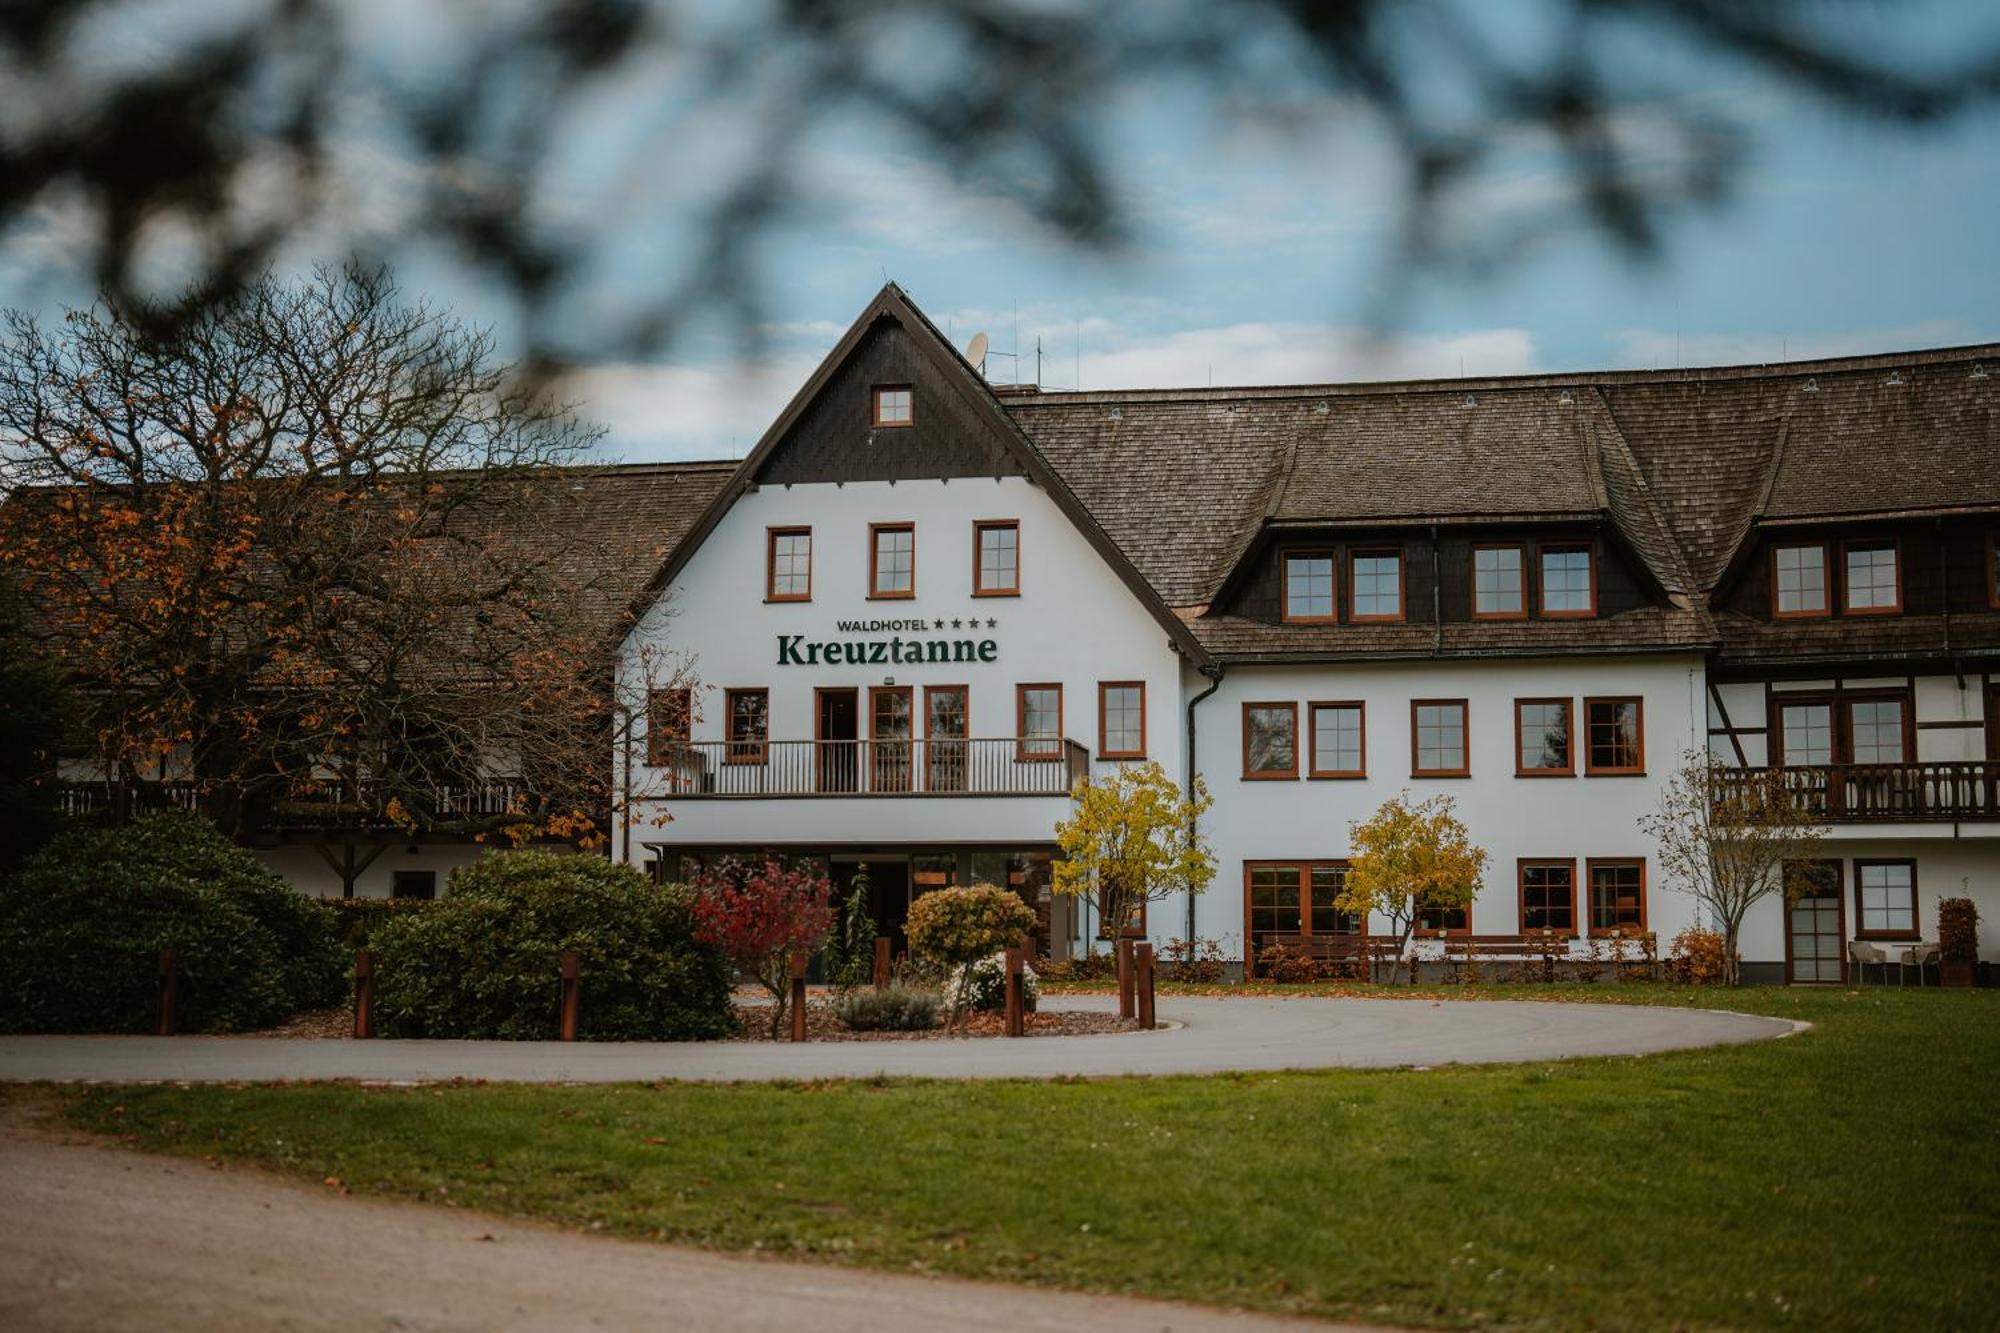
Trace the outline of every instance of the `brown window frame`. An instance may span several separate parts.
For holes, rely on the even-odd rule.
[[[1064,708],[1063,687],[1061,682],[1028,682],[1016,684],[1016,757],[1018,762],[1059,762],[1063,756]],[[1026,736],[1025,728],[1026,716],[1025,695],[1028,690],[1054,690],[1056,697],[1056,734],[1052,739]],[[1043,752],[1036,747],[1044,743],[1052,747],[1049,752]]]
[[[1308,779],[1342,780],[1365,779],[1367,775],[1367,727],[1365,702],[1360,700],[1320,700],[1308,702],[1305,728],[1307,752],[1306,762]],[[1354,709],[1359,716],[1358,746],[1360,767],[1352,770],[1323,769],[1318,766],[1316,715],[1320,709]]]
[[[1529,778],[1573,778],[1577,772],[1576,704],[1572,697],[1518,697],[1513,700],[1515,776]],[[1522,759],[1523,751],[1522,706],[1527,705],[1550,705],[1561,704],[1566,711],[1568,735],[1567,765],[1559,769],[1530,769],[1523,766]]]
[[[1312,929],[1311,879],[1313,871],[1321,868],[1350,869],[1351,863],[1347,858],[1300,858],[1266,857],[1244,860],[1243,865],[1244,944],[1246,972],[1254,973],[1256,932],[1253,923],[1252,882],[1254,872],[1261,869],[1296,868],[1298,876],[1300,928],[1298,932],[1303,938],[1312,938],[1320,933]],[[1368,916],[1366,912],[1349,913],[1358,921],[1356,931],[1334,931],[1329,938],[1348,938],[1363,941],[1370,939]]]
[[[1412,929],[1414,938],[1448,939],[1453,938],[1467,938],[1471,936],[1471,904],[1459,907],[1437,908],[1417,907]],[[1443,925],[1433,926],[1424,924],[1424,917],[1437,912],[1442,918],[1457,914],[1463,918],[1463,924],[1455,926]]]
[[[1810,857],[1780,862],[1781,887],[1783,878],[1792,867],[1831,867],[1833,897],[1839,916],[1837,934],[1842,943],[1837,982],[1799,982],[1792,977],[1795,958],[1793,947],[1794,934],[1790,914],[1796,901],[1786,885],[1781,892],[1782,910],[1784,914],[1784,985],[1823,985],[1846,984],[1852,964],[1848,943],[1851,938],[1847,932],[1848,910],[1846,895],[1845,863],[1840,857]]]
[[[970,691],[968,684],[937,683],[923,685],[920,701],[926,790],[934,792],[955,792],[965,790],[969,782],[971,722]],[[958,693],[963,700],[965,736],[933,735],[932,699],[935,694]]]
[[[1893,701],[1902,704],[1904,763],[1916,762],[1918,736],[1913,692],[1904,686],[1858,689],[1772,691],[1766,721],[1770,767],[1808,767],[1804,762],[1792,763],[1784,750],[1784,709],[1795,706],[1824,706],[1828,709],[1831,753],[1826,765],[1854,764],[1851,703]]]
[[[869,523],[869,591],[866,600],[912,600],[916,594],[916,582],[917,552],[914,521]],[[884,532],[908,531],[911,536],[911,549],[910,588],[905,591],[882,591],[879,586],[879,536]]]
[[[1770,615],[1773,620],[1794,620],[1827,618],[1833,616],[1836,602],[1834,582],[1837,577],[1844,579],[1844,568],[1838,572],[1834,569],[1831,543],[1823,540],[1773,542],[1770,548],[1768,566]],[[1820,610],[1782,611],[1779,606],[1778,557],[1780,550],[1816,548],[1821,552],[1825,603]]]
[[[990,520],[976,520],[973,525],[973,596],[978,597],[1020,597],[1021,569],[1020,523],[1018,519],[994,519]],[[1014,582],[1011,586],[988,588],[983,581],[983,537],[986,531],[1011,530],[1015,533],[1015,555]],[[913,540],[913,584],[914,580],[914,544]]]
[[[1103,759],[1145,759],[1147,752],[1148,722],[1146,688],[1144,681],[1134,680],[1098,681],[1097,703],[1098,727],[1098,758]],[[1106,692],[1112,689],[1136,689],[1139,697],[1139,748],[1135,750],[1112,750],[1108,742],[1105,701]]]
[[[1413,778],[1461,778],[1471,776],[1470,761],[1471,738],[1469,699],[1465,698],[1426,698],[1410,700],[1410,736],[1411,774]],[[1423,769],[1420,765],[1420,754],[1418,712],[1421,707],[1433,707],[1455,705],[1461,710],[1462,756],[1463,766],[1457,769]]]
[[[1644,776],[1646,772],[1646,729],[1643,696],[1586,696],[1582,701],[1582,754],[1583,772],[1586,777],[1629,776]],[[1617,704],[1631,703],[1636,705],[1637,735],[1637,765],[1630,767],[1599,767],[1592,762],[1591,726],[1591,707],[1597,704]]]
[[[1906,602],[1900,537],[1883,538],[1851,538],[1840,541],[1839,589],[1842,616],[1873,616],[1903,614]],[[1855,548],[1885,548],[1890,549],[1893,554],[1895,577],[1895,601],[1891,606],[1855,608],[1851,603],[1847,563],[1848,551]]]
[[[1854,858],[1852,878],[1854,938],[1866,940],[1911,941],[1921,940],[1920,888],[1916,857],[1869,857]],[[1864,927],[1863,869],[1870,866],[1908,866],[1910,883],[1910,908],[1912,925],[1908,930],[1870,931]]]
[[[1529,563],[1527,548],[1524,543],[1473,543],[1468,558],[1468,591],[1470,615],[1473,620],[1496,621],[1528,620],[1530,614]],[[1519,558],[1518,576],[1520,609],[1516,611],[1484,612],[1479,609],[1477,556],[1483,551],[1514,551]]]
[[[1241,704],[1241,746],[1242,778],[1247,781],[1289,781],[1298,779],[1300,770],[1298,705],[1296,701],[1246,701]],[[1285,710],[1291,718],[1292,748],[1292,763],[1288,770],[1251,770],[1249,742],[1251,735],[1250,714],[1257,709]]]
[[[813,559],[813,531],[810,525],[767,526],[767,572],[765,602],[772,603],[809,602],[812,597]],[[781,594],[776,589],[776,545],[779,537],[794,537],[802,535],[807,539],[806,589],[803,593]]]
[[[725,688],[723,721],[724,729],[724,763],[732,765],[760,766],[768,762],[769,742],[769,691],[767,687]],[[764,702],[765,731],[762,739],[755,742],[739,742],[733,733],[737,699],[760,695]]]
[[[1341,601],[1340,594],[1342,562],[1338,547],[1321,547],[1306,546],[1285,548],[1279,553],[1279,594],[1281,623],[1300,624],[1338,624]],[[1325,559],[1329,565],[1329,612],[1323,616],[1292,614],[1289,598],[1289,563],[1294,559]]]
[[[1537,614],[1544,619],[1575,619],[1594,618],[1598,613],[1599,598],[1598,571],[1600,557],[1596,542],[1553,542],[1537,545],[1535,595]],[[1550,610],[1547,604],[1546,559],[1550,554],[1565,554],[1581,552],[1586,555],[1589,580],[1589,603],[1587,608],[1575,610]]]
[[[1406,622],[1408,609],[1407,584],[1408,563],[1405,550],[1399,546],[1362,546],[1347,549],[1346,557],[1348,597],[1347,601],[1349,624],[1389,624]],[[1358,575],[1357,562],[1363,558],[1390,556],[1395,557],[1397,568],[1397,613],[1390,615],[1359,613],[1356,586]]]
[[[908,383],[888,383],[871,386],[870,400],[871,408],[871,426],[880,429],[893,429],[914,427],[915,399],[913,385]],[[901,392],[909,394],[909,419],[897,421],[884,421],[881,413],[883,394],[893,392]]]
[[[1583,915],[1578,901],[1579,891],[1577,872],[1577,859],[1573,857],[1524,857],[1517,859],[1517,918],[1519,933],[1524,937],[1553,937],[1573,940],[1582,936]],[[1569,869],[1571,904],[1571,925],[1566,933],[1555,927],[1531,927],[1527,924],[1525,895],[1527,870],[1532,867],[1552,867],[1563,866]]]
[[[669,767],[677,761],[667,747],[674,746],[686,747],[691,744],[694,719],[693,689],[685,687],[650,690],[647,702],[646,762],[649,767]],[[682,719],[680,734],[676,735],[669,729],[659,725],[663,707],[677,695]]]
[[[1593,875],[1598,866],[1613,867],[1637,866],[1639,874],[1638,909],[1639,917],[1636,927],[1610,926],[1604,928],[1602,935],[1607,936],[1613,931],[1630,931],[1635,935],[1644,935],[1648,928],[1647,902],[1649,881],[1646,858],[1641,857],[1589,857],[1584,860],[1583,907],[1583,925],[1590,937],[1601,937],[1596,923]]]

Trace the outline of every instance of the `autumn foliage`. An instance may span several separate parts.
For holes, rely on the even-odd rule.
[[[1215,859],[1199,832],[1199,819],[1213,801],[1199,777],[1186,794],[1157,762],[1129,765],[1078,784],[1073,792],[1074,813],[1055,830],[1062,854],[1053,867],[1052,891],[1080,897],[1096,894],[1104,934],[1113,934],[1113,925],[1137,924],[1146,904],[1178,894],[1202,892],[1215,875]]]
[[[1417,917],[1426,910],[1469,909],[1481,885],[1488,854],[1471,842],[1464,824],[1455,817],[1452,798],[1440,796],[1412,804],[1405,794],[1386,801],[1370,819],[1353,825],[1350,836],[1351,858],[1336,905],[1341,911],[1385,916],[1390,920],[1397,945],[1397,966],[1408,950],[1408,942]]]
[[[773,997],[771,1031],[774,1038],[781,1030],[788,1011],[791,959],[796,955],[809,955],[823,948],[834,923],[830,883],[822,873],[789,867],[773,858],[751,863],[728,858],[692,881],[696,939],[721,951],[738,968],[754,977]]]

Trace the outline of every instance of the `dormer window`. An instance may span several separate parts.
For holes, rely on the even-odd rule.
[[[911,387],[906,385],[884,385],[874,387],[872,401],[872,424],[876,427],[907,427],[913,425],[913,404]]]
[[[1331,551],[1295,551],[1285,553],[1282,561],[1283,577],[1283,620],[1290,622],[1331,622],[1335,617],[1335,559]]]
[[[1355,551],[1352,557],[1350,615],[1355,622],[1396,621],[1403,619],[1402,561],[1400,553],[1392,550]]]
[[[1898,548],[1894,542],[1852,542],[1843,547],[1844,579],[1844,609],[1851,614],[1888,614],[1901,610]]]
[[[1827,549],[1822,543],[1776,546],[1773,551],[1773,613],[1777,618],[1825,616],[1830,610],[1827,570]]]
[[[1588,546],[1572,547],[1543,547],[1540,554],[1541,572],[1541,611],[1544,616],[1586,617],[1595,614],[1595,591],[1592,552]]]
[[[1476,619],[1524,619],[1527,614],[1524,550],[1517,545],[1475,546],[1473,552],[1473,614]]]

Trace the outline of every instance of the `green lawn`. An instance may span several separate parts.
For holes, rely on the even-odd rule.
[[[1819,1027],[1801,1038],[1708,1052],[1494,1068],[1037,1083],[850,1082],[800,1086],[366,1089],[343,1085],[88,1089],[65,1093],[74,1121],[158,1149],[248,1161],[369,1193],[427,1200],[717,1248],[1400,1323],[1595,1329],[1628,1327],[1933,1328],[1994,1325],[2000,1306],[2000,993],[1923,991],[1690,993],[1630,985],[1615,999],[1722,1006],[1809,1019]]]

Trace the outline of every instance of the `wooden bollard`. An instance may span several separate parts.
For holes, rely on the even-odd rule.
[[[175,1032],[177,1020],[177,986],[178,960],[176,951],[171,948],[162,948],[159,953],[158,968],[158,991],[157,1034],[163,1036],[171,1035]]]
[[[1136,1016],[1135,985],[1132,961],[1132,940],[1121,936],[1115,940],[1114,944],[1120,1019],[1130,1020]]]
[[[807,1041],[806,980],[807,957],[801,953],[795,953],[791,959],[790,1005],[791,1009],[791,1040],[795,1042]]]
[[[355,954],[355,1006],[353,1036],[358,1039],[375,1038],[375,1026],[374,993],[376,955],[373,951],[361,950]]]
[[[1150,942],[1140,942],[1135,946],[1137,981],[1137,1016],[1142,1029],[1151,1030],[1156,1026],[1155,999],[1155,970],[1154,947]]]
[[[580,999],[580,953],[574,950],[567,950],[560,953],[561,1001],[559,1040],[572,1043],[578,1039]]]
[[[1004,1033],[1007,1037],[1025,1037],[1025,1000],[1022,971],[1024,966],[1022,952],[1018,947],[1005,951],[1004,982],[1005,1016]]]
[[[875,989],[885,990],[890,984],[892,970],[891,961],[892,940],[888,937],[877,936],[874,942],[874,954],[872,982]]]

